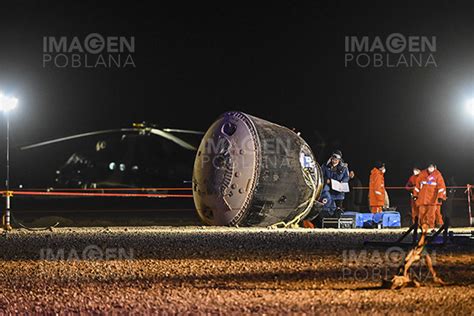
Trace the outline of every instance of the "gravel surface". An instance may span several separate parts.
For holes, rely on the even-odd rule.
[[[449,285],[440,287],[433,284],[423,263],[412,271],[423,281],[423,288],[407,288],[400,291],[380,289],[381,279],[390,277],[396,272],[403,250],[399,248],[369,248],[362,246],[365,240],[395,240],[403,230],[313,230],[302,229],[286,230],[193,227],[175,228],[167,227],[147,228],[63,228],[50,232],[33,232],[17,230],[0,239],[0,313],[190,313],[276,313],[401,314],[448,314],[465,315],[474,314],[474,252],[472,248],[451,245],[433,250],[431,254],[435,261],[435,268]]]

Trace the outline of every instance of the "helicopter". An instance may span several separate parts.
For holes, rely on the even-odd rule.
[[[21,147],[21,151],[33,151],[43,147],[48,147],[61,145],[62,149],[67,149],[62,153],[64,161],[49,177],[52,181],[50,186],[60,188],[107,188],[114,187],[123,188],[190,185],[192,176],[192,167],[196,151],[203,133],[199,131],[169,128],[159,128],[155,125],[143,122],[134,124],[129,128],[122,128],[92,131],[45,141]]]

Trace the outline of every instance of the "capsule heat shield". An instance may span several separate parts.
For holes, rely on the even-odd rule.
[[[268,226],[276,223],[289,221],[308,210],[308,204],[312,197],[319,197],[322,187],[321,171],[309,147],[304,140],[291,130],[268,121],[239,112],[227,112],[214,122],[203,137],[196,156],[193,174],[193,197],[198,214],[203,221],[210,225],[249,226]]]

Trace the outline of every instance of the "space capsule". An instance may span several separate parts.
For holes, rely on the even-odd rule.
[[[321,194],[323,183],[321,170],[308,144],[293,130],[241,112],[227,112],[218,118],[206,132],[197,151],[193,171],[193,198],[198,214],[202,221],[209,225],[240,226],[281,226],[285,227],[297,225],[308,215]]]

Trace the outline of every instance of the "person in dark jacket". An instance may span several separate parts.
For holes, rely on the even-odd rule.
[[[344,209],[351,211],[359,212],[362,203],[363,197],[363,190],[361,189],[362,183],[359,178],[355,174],[355,172],[351,170],[349,173],[349,184],[350,192],[346,194],[344,202]]]
[[[322,166],[322,170],[324,178],[324,182],[327,190],[328,190],[332,200],[336,205],[338,214],[342,212],[343,203],[345,195],[344,192],[335,191],[331,187],[331,179],[336,180],[342,183],[348,183],[349,179],[349,173],[347,165],[342,159],[342,153],[340,150],[336,150],[331,156],[327,163]]]

